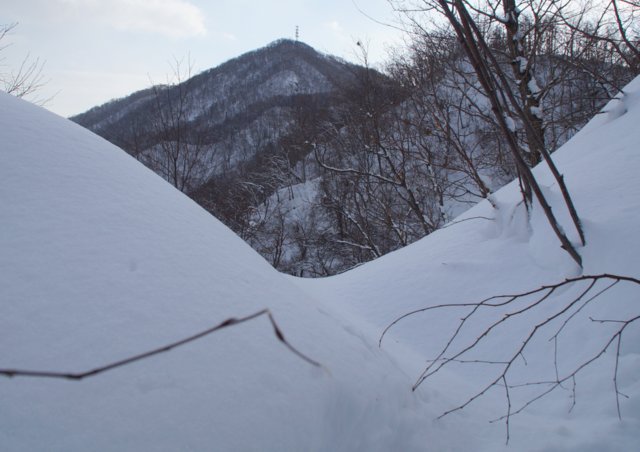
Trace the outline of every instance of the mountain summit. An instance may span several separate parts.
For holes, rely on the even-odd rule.
[[[209,125],[218,124],[251,108],[252,104],[281,96],[289,96],[297,94],[315,94],[333,91],[336,87],[352,81],[355,66],[331,56],[321,54],[308,45],[297,41],[282,39],[228,61],[219,66],[202,72],[186,80],[180,80],[179,86],[173,87],[174,90],[187,88],[197,94],[191,101],[189,106],[192,112],[191,121],[199,119],[206,113],[213,113],[208,119]],[[138,114],[153,107],[153,89],[147,89],[93,108],[69,119],[91,130],[108,134],[109,130],[120,128]]]

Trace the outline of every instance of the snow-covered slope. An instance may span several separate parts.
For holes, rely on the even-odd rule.
[[[410,388],[460,314],[413,316],[392,329],[379,350],[376,342],[383,327],[406,311],[434,304],[472,301],[495,294],[529,289],[578,274],[535,208],[528,224],[515,183],[496,193],[494,209],[487,201],[466,213],[460,220],[413,245],[337,277],[308,281],[281,275],[215,219],[125,153],[78,126],[0,92],[0,367],[57,371],[82,371],[180,339],[230,318],[269,307],[290,343],[325,366],[321,370],[298,358],[277,341],[265,317],[236,326],[170,352],[81,381],[0,378],[0,445],[6,451],[162,450],[321,451],[528,451],[634,450],[640,440],[640,337],[638,325],[630,326],[620,353],[618,382],[623,420],[618,421],[612,377],[613,352],[578,377],[574,408],[570,410],[572,389],[559,390],[511,419],[511,442],[505,447],[505,422],[486,422],[505,413],[505,395],[496,388],[466,408],[441,419],[436,417],[465,399],[487,375],[486,367],[450,368],[412,393]],[[588,245],[581,249],[586,273],[610,272],[639,277],[640,182],[639,79],[629,86],[623,109],[613,105],[555,155],[585,224]],[[603,294],[590,313],[605,319],[637,314],[638,289],[629,284]],[[605,326],[586,323],[563,333],[559,357],[569,359],[605,335]],[[542,166],[537,171],[556,210],[562,217],[557,188]],[[528,375],[548,349],[541,345],[525,355],[530,366],[519,365],[515,375]],[[518,328],[499,335],[496,350],[520,340]],[[558,295],[572,295],[571,287]]]
[[[582,273],[560,246],[539,208],[534,208],[529,224],[516,181],[497,192],[493,200],[495,209],[487,200],[471,209],[455,221],[418,242],[344,274],[324,280],[295,280],[300,286],[343,311],[344,317],[368,323],[374,341],[391,321],[410,311],[439,304],[477,302],[489,296],[520,293]],[[640,76],[625,88],[625,95],[611,103],[553,156],[564,175],[585,229],[587,245],[579,249],[584,265],[583,274],[615,273],[640,278],[640,129]],[[635,451],[640,441],[640,325],[636,321],[625,333],[621,349],[619,384],[622,421],[618,421],[613,377],[615,370],[615,341],[601,360],[588,367],[576,379],[575,407],[571,383],[511,419],[510,450]],[[560,374],[598,350],[620,324],[600,324],[589,319],[625,320],[639,315],[640,286],[622,284],[597,298],[562,334],[558,344]],[[382,346],[399,357],[408,348],[412,354],[403,365],[417,380],[428,361],[436,356],[466,310],[444,310],[411,316],[393,327]],[[487,365],[461,365],[459,370],[425,382],[420,388],[439,400],[444,390],[453,397],[439,414],[464,402],[487,382]],[[527,351],[525,360],[552,359],[542,371],[522,361],[514,376],[522,381],[554,380],[552,342],[548,342],[560,325],[555,326],[541,332],[545,343]],[[534,170],[574,244],[579,240],[561,203],[560,191],[545,165]],[[472,404],[465,410],[488,421],[505,415],[507,403],[502,389],[494,388],[474,413]],[[497,333],[491,346],[500,351],[520,346],[536,322],[516,323],[515,330]],[[467,433],[472,437],[483,437],[472,450],[499,450],[499,444],[484,441],[493,435],[494,441],[504,434],[504,420]],[[578,296],[577,286],[554,297],[536,321],[543,319],[559,304]],[[461,334],[467,343],[478,335],[478,329]],[[492,353],[487,353],[476,358],[488,360]],[[599,284],[590,296],[605,286]]]
[[[275,337],[265,317],[239,325],[172,352],[79,382],[0,378],[0,449],[4,451],[175,450],[389,450],[406,432],[407,418],[421,440],[409,439],[423,445],[427,434],[416,428],[425,420],[413,414],[413,398],[406,388],[410,382],[374,344],[363,341],[359,335],[280,274],[222,224],[125,153],[77,125],[0,92],[0,134],[2,165],[0,171],[0,368],[82,371],[186,337],[229,318],[242,316],[269,307],[290,343],[326,367],[320,371],[287,350]]]

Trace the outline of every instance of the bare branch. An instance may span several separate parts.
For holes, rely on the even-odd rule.
[[[605,273],[597,275],[583,275],[521,293],[493,296],[476,302],[439,304],[412,311],[397,318],[386,327],[380,337],[380,343],[391,328],[408,317],[421,313],[453,308],[470,309],[457,323],[445,344],[422,372],[413,387],[414,391],[426,380],[450,364],[459,363],[472,365],[491,364],[496,371],[488,383],[477,390],[461,404],[444,412],[440,417],[462,410],[496,386],[504,386],[507,406],[506,413],[492,422],[505,420],[507,439],[509,439],[510,418],[545,397],[558,388],[564,388],[564,382],[571,382],[572,410],[576,402],[576,376],[587,367],[599,359],[615,344],[615,360],[613,372],[613,380],[618,416],[621,417],[620,397],[628,397],[619,390],[618,377],[620,350],[625,330],[640,319],[640,315],[629,315],[623,319],[596,319],[588,317],[592,322],[619,325],[614,331],[606,334],[605,340],[584,358],[580,360],[567,371],[561,372],[558,361],[558,343],[561,333],[588,306],[597,302],[603,294],[621,283],[626,283],[640,286],[640,278]],[[550,380],[531,380],[518,384],[510,384],[509,380],[513,377],[513,368],[519,356],[524,358],[524,354],[540,336],[542,329],[552,327],[555,322],[561,323],[549,340],[553,342],[552,369],[556,379]],[[512,320],[543,306],[552,311],[533,323],[532,329],[521,331],[521,340],[514,340],[506,359],[478,358],[468,358],[470,352],[479,351],[479,346],[491,337],[495,338],[497,328],[513,324]],[[479,311],[499,309],[500,315],[496,320],[484,327],[472,339],[464,339],[462,333],[467,326],[477,322]],[[522,387],[545,387],[535,395],[529,395],[522,405],[514,407],[512,403],[512,391]],[[587,283],[584,287],[576,286],[578,291],[564,299],[562,295],[569,292],[560,289],[571,287],[580,283]],[[447,356],[456,340],[463,342],[454,354]]]
[[[32,58],[28,52],[17,68],[5,73],[0,73],[0,85],[1,89],[8,93],[20,98],[24,98],[32,96],[38,91],[49,81],[45,79],[43,72],[45,62],[37,58]],[[0,42],[17,27],[18,23],[13,23],[6,25],[0,25]],[[42,106],[52,99],[50,98],[32,98],[31,101]],[[0,45],[0,51],[4,50],[9,44]]]
[[[158,354],[166,352],[202,338],[227,327],[237,325],[252,320],[261,316],[266,316],[271,324],[273,328],[274,333],[279,341],[283,343],[291,352],[310,364],[317,367],[323,367],[321,364],[305,355],[287,341],[269,309],[264,309],[255,313],[239,318],[228,318],[215,326],[192,335],[188,337],[154,349],[135,355],[83,372],[68,372],[10,369],[4,369],[0,368],[0,374],[9,377],[28,377],[53,378],[75,380],[81,380],[90,377],[149,358]]]

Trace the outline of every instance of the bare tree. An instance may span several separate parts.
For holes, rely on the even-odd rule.
[[[44,76],[43,71],[45,62],[37,58],[32,58],[30,54],[27,54],[17,67],[6,72],[0,72],[0,84],[5,92],[21,98],[28,98],[33,102],[39,105],[45,105],[50,99],[37,98],[33,96],[36,93],[45,85],[47,81]],[[5,49],[9,44],[2,43],[12,31],[18,26],[17,22],[5,25],[0,25],[0,52]],[[5,66],[4,58],[0,58],[0,66]]]
[[[379,73],[368,66],[366,49],[360,44],[362,67],[355,72],[357,83],[345,91],[338,121],[328,124],[321,136],[314,141],[314,153],[317,163],[324,171],[322,205],[333,219],[336,232],[335,243],[350,249],[355,263],[366,261],[408,244],[435,230],[447,221],[448,217],[444,203],[450,184],[428,141],[423,139],[422,131],[411,124],[411,104],[406,102],[408,90],[400,88],[396,81]]]
[[[541,207],[548,221],[564,249],[578,265],[582,265],[581,257],[559,223],[531,170],[527,161],[527,151],[518,140],[515,118],[519,121],[532,141],[528,145],[538,150],[550,169],[560,188],[565,204],[583,245],[585,241],[581,223],[563,178],[551,158],[549,150],[545,148],[543,135],[531,119],[540,113],[522,104],[522,98],[514,93],[513,85],[488,42],[486,32],[473,17],[473,11],[477,17],[479,8],[474,3],[463,0],[423,0],[423,11],[436,11],[445,18],[457,36],[464,51],[476,74],[479,83],[490,104],[492,112],[505,139],[517,168],[525,201],[530,206],[534,197]],[[501,18],[491,12],[480,14],[480,17],[490,17],[501,21],[508,29],[519,30],[518,15],[509,9],[513,2],[504,2],[505,10],[508,14],[506,19]],[[397,7],[400,12],[411,13],[408,17],[426,33],[429,33],[418,21],[413,14],[416,10]],[[515,45],[516,50],[522,48],[522,35],[517,30],[511,39],[516,39]],[[522,69],[518,68],[514,72],[521,74],[520,83],[525,80]],[[523,60],[516,60],[517,64],[522,65]],[[534,91],[528,87],[525,91]]]
[[[600,1],[587,0],[579,2],[575,8],[558,9],[558,14],[564,25],[580,35],[588,45],[590,52],[601,59],[606,55],[612,58],[615,63],[625,65],[635,74],[640,73],[640,28],[638,24],[640,17],[640,3],[636,0],[614,0]],[[594,76],[602,77],[608,83],[616,83],[608,76],[604,74],[594,74]],[[616,86],[618,92],[622,86]]]
[[[193,64],[188,57],[186,61],[175,59],[172,65],[172,77],[167,79],[167,85],[153,85],[154,103],[154,113],[152,119],[152,130],[156,137],[157,144],[140,154],[140,159],[164,177],[180,191],[188,193],[197,187],[201,183],[209,170],[208,166],[210,154],[206,141],[206,133],[191,122],[199,108],[195,101],[191,86]]]
[[[497,126],[491,114],[487,113],[481,102],[482,98],[454,37],[450,34],[433,33],[416,38],[410,43],[409,52],[395,58],[392,64],[392,73],[401,85],[406,87],[408,97],[403,103],[405,110],[402,115],[402,123],[412,130],[410,148],[427,169],[427,176],[424,180],[441,199],[440,204],[444,204],[445,199],[457,200],[486,198],[492,191],[487,176],[494,176],[501,171],[506,171],[506,177],[499,177],[501,183],[506,183],[516,175],[510,170],[511,164],[504,164],[503,142],[495,139]]]

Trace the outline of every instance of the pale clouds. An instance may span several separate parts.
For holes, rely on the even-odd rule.
[[[146,32],[160,34],[173,38],[181,38],[206,35],[206,31],[204,14],[198,7],[186,0],[60,0],[61,3],[79,15],[123,31]]]

